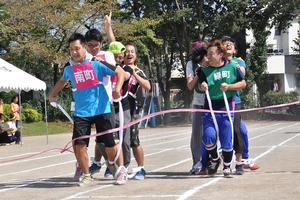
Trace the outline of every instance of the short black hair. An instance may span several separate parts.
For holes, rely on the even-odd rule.
[[[233,37],[227,36],[223,36],[221,39],[222,43],[226,42],[227,41],[233,42],[235,45],[236,43],[235,39],[231,38]]]
[[[197,47],[192,50],[191,59],[194,64],[200,63],[204,57],[205,56],[207,55],[207,49],[204,47]]]
[[[91,29],[87,31],[85,35],[85,40],[88,42],[92,40],[95,40],[101,43],[102,43],[103,39],[103,37],[99,30],[95,29]]]
[[[68,40],[68,44],[69,44],[74,41],[79,40],[81,44],[85,44],[86,41],[84,36],[80,33],[75,33],[77,32],[74,33],[70,36]]]

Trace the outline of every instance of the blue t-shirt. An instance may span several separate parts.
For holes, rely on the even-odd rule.
[[[80,64],[76,64],[72,66],[68,65],[64,70],[61,80],[69,80],[71,81],[73,97],[75,102],[75,108],[74,115],[81,117],[90,117],[102,114],[111,112],[109,98],[107,93],[102,82],[105,75],[113,76],[115,74],[112,70],[96,60],[91,62],[84,62]]]
[[[232,61],[234,62],[241,67],[246,68],[246,64],[244,60],[240,58],[234,57]],[[237,91],[235,98],[235,104],[241,104],[241,102],[240,91]]]

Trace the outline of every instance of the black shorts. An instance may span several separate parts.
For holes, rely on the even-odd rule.
[[[74,122],[73,135],[72,139],[74,139],[83,136],[88,136],[91,134],[91,130],[92,124],[95,124],[96,130],[97,133],[105,131],[113,128],[112,123],[112,114],[110,113],[105,113],[107,114],[103,114],[91,117],[78,117],[74,116]],[[98,143],[104,143],[106,147],[111,147],[115,146],[115,142],[113,136],[113,134],[104,134],[106,135],[97,136],[96,141]],[[89,145],[89,136],[88,138],[84,138],[80,139],[74,141],[74,144],[84,144]]]

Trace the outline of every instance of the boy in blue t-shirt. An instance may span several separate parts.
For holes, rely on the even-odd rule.
[[[75,33],[68,39],[70,55],[72,60],[72,64],[65,67],[62,78],[56,83],[49,95],[49,102],[56,102],[55,96],[63,89],[65,84],[70,80],[72,87],[72,92],[75,103],[73,136],[72,139],[78,138],[80,139],[74,140],[73,146],[75,155],[83,174],[79,180],[79,185],[82,186],[92,181],[91,177],[89,173],[89,159],[87,149],[89,142],[89,138],[80,138],[83,136],[91,135],[91,125],[95,124],[97,133],[113,128],[110,119],[112,118],[109,98],[103,84],[103,77],[106,75],[117,75],[118,79],[116,86],[116,90],[113,95],[116,99],[120,97],[120,89],[124,81],[124,73],[122,69],[114,66],[106,66],[97,61],[90,61],[91,55],[87,53],[85,46],[85,39],[83,35],[78,33]],[[112,134],[101,135],[101,141],[105,144],[105,148],[109,161],[113,161],[116,153],[116,145]]]

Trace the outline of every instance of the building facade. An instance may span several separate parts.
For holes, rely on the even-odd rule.
[[[285,30],[281,31],[274,27],[270,30],[270,34],[267,39],[268,56],[267,61],[266,82],[266,86],[269,87],[269,90],[279,91],[285,93],[296,91],[300,92],[300,78],[295,61],[295,56],[300,53],[293,49],[297,47],[294,41],[298,36],[298,31],[300,30],[298,18],[294,18],[290,26]],[[250,46],[254,44],[254,38],[251,30],[248,30],[246,39]]]

